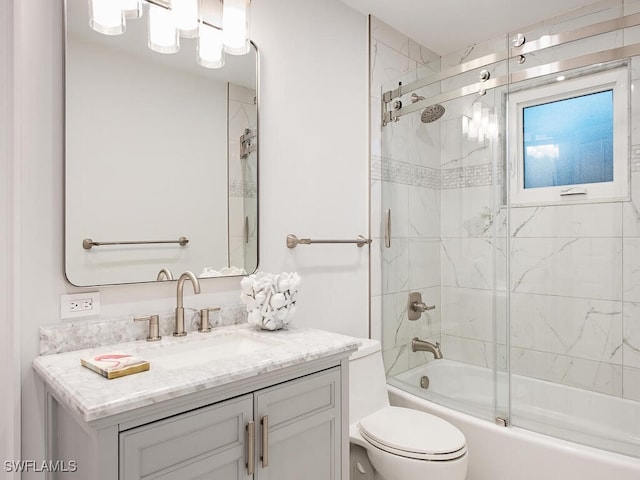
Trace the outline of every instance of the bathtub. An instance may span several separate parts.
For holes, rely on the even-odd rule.
[[[469,472],[467,480],[570,480],[574,479],[587,480],[640,480],[640,423],[640,409],[637,402],[521,376],[513,375],[511,385],[512,404],[511,415],[512,426],[505,428],[490,421],[496,416],[494,404],[495,392],[493,370],[448,360],[438,360],[387,379],[391,404],[426,411],[444,418],[462,430],[466,437],[469,450]],[[499,374],[497,378],[497,390],[507,391],[507,375]],[[429,377],[429,389],[420,388],[420,378],[425,375]],[[555,437],[572,438],[572,442]],[[621,455],[606,450],[626,453]],[[586,445],[596,445],[601,448],[594,448]]]

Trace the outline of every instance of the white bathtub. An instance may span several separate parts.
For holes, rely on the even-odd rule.
[[[640,457],[640,408],[636,402],[520,376],[513,375],[511,421],[516,427],[500,427],[487,420],[495,417],[493,372],[488,369],[448,360],[439,360],[388,379],[391,404],[424,410],[445,418],[463,431],[467,439],[470,460],[468,480],[574,480],[640,480],[640,459],[633,457]],[[627,454],[622,455],[537,433],[529,429],[563,437],[569,435],[574,441],[598,446]],[[420,377],[428,375],[430,383],[428,390],[420,388]],[[506,376],[498,376],[498,389],[507,389]]]

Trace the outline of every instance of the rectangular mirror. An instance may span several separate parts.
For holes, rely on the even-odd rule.
[[[257,116],[258,54],[253,44],[249,54],[241,56],[226,55],[224,67],[215,69],[204,68],[196,62],[197,39],[180,39],[180,51],[175,54],[161,54],[147,48],[147,27],[148,5],[143,1],[143,17],[126,21],[126,31],[120,35],[103,35],[89,28],[88,0],[66,0],[65,193],[65,271],[69,281],[78,287],[155,281],[163,267],[177,276],[188,269],[200,277],[249,273],[257,269],[257,160]],[[219,0],[211,0],[213,6],[220,6]]]

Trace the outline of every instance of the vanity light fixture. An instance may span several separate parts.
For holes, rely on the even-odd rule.
[[[224,49],[225,52],[234,55],[243,55],[249,52],[250,47],[249,38],[249,8],[250,0],[223,0],[222,25]]]
[[[203,23],[201,23],[199,28],[198,49],[198,55],[197,60],[200,65],[207,68],[219,68],[224,66],[223,43],[223,39],[222,30],[216,28]]]
[[[186,38],[194,38],[198,37],[199,11],[199,0],[172,0],[171,5],[171,10],[175,18],[175,23],[181,37]]]
[[[136,19],[141,17],[143,12],[142,4],[142,0],[121,0],[122,4],[122,9],[126,20],[127,19]]]
[[[173,11],[150,3],[148,14],[148,44],[149,48],[159,53],[169,54],[178,52],[180,47],[176,18]]]
[[[224,64],[224,53],[235,55],[244,55],[250,51],[249,28],[249,14],[250,0],[89,0],[89,23],[92,29],[105,35],[118,35],[124,33],[126,26],[126,20],[140,18],[143,13],[143,1],[148,4],[148,47],[155,51],[166,54],[179,52],[180,47],[180,38],[198,38],[198,51],[197,62],[207,68],[221,68]],[[218,2],[222,2],[222,28],[207,21],[202,12],[216,7]]]
[[[124,13],[120,4],[111,0],[90,0],[89,5],[89,24],[92,29],[100,33],[107,35],[118,35],[124,33],[125,27]]]

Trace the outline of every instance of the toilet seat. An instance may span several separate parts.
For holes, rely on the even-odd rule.
[[[359,423],[359,431],[364,439],[378,448],[392,454],[414,459],[434,461],[445,461],[452,460],[462,457],[467,452],[464,435],[457,428],[440,418],[424,412],[406,408],[390,406],[383,408],[364,418]]]

